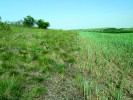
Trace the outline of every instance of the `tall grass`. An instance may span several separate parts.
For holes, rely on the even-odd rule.
[[[76,33],[69,31],[49,30],[44,30],[33,28],[25,28],[21,27],[11,26],[12,31],[0,31],[0,83],[0,99],[10,99],[14,100],[23,99],[37,99],[42,97],[40,96],[46,95],[46,88],[45,84],[47,80],[48,77],[53,73],[57,74],[61,74],[63,75],[65,73],[66,67],[69,63],[73,63],[73,57],[70,53],[74,51],[74,49],[72,45],[75,43],[74,37],[76,36]]]

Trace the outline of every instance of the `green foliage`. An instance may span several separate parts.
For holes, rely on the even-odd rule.
[[[44,20],[40,19],[35,23],[37,24],[39,28],[46,29],[50,26],[49,22],[44,22]]]
[[[34,18],[28,15],[28,16],[25,17],[23,23],[23,25],[27,27],[31,27],[34,26],[35,22]]]

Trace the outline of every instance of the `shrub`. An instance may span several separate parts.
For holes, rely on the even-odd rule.
[[[39,28],[47,29],[50,25],[49,22],[45,22],[43,19],[39,19],[36,23],[38,25],[38,29]]]

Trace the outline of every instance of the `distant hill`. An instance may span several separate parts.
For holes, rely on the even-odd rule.
[[[89,32],[94,32],[107,33],[133,33],[133,28],[96,28],[92,29],[80,29],[76,31]]]

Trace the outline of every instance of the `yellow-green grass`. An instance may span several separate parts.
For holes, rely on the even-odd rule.
[[[41,99],[42,98],[44,99],[47,94],[47,84],[51,84],[53,83],[48,83],[48,78],[52,76],[62,76],[68,75],[67,74],[66,70],[68,65],[72,64],[75,62],[74,57],[74,52],[76,51],[76,47],[74,46],[76,43],[75,38],[76,40],[77,34],[75,33],[70,31],[52,30],[46,30],[34,28],[28,28],[11,26],[11,31],[0,31],[0,100],[16,100],[20,99],[25,100]],[[50,94],[48,95],[52,95],[54,94]]]

